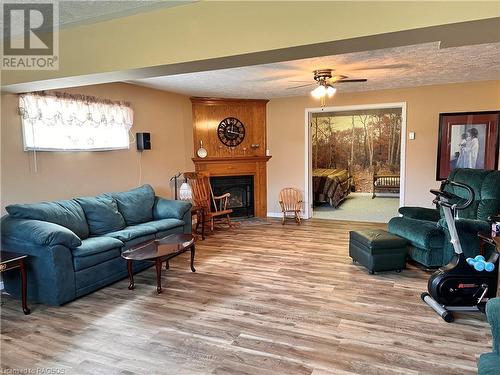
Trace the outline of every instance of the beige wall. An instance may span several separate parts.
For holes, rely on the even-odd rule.
[[[131,102],[135,113],[133,132],[151,131],[153,149],[142,154],[142,181],[139,181],[139,154],[132,144],[130,150],[99,152],[37,152],[38,172],[34,171],[33,152],[23,152],[20,119],[16,112],[17,96],[8,94],[2,94],[1,120],[1,207],[13,203],[69,198],[79,195],[91,195],[103,192],[125,190],[143,183],[151,183],[160,195],[171,196],[170,177],[177,171],[192,170],[192,122],[191,103],[187,97],[132,85],[118,83],[84,87],[65,91]],[[416,140],[407,140],[406,174],[406,204],[430,206],[431,198],[428,192],[429,188],[436,185],[435,176],[437,145],[438,117],[440,112],[473,111],[500,109],[500,81],[483,82],[356,93],[339,93],[327,104],[335,106],[403,102],[407,102],[407,132],[412,131],[416,132]],[[294,186],[304,190],[305,136],[305,108],[318,107],[318,102],[309,97],[271,99],[267,110],[268,144],[272,157],[268,164],[268,212],[279,212],[277,198],[279,190],[286,186]]]
[[[474,83],[419,87],[415,88],[377,91],[358,93],[338,93],[326,105],[339,106],[384,103],[407,102],[407,132],[414,131],[417,139],[406,141],[406,178],[405,205],[431,206],[432,197],[428,192],[430,188],[438,185],[435,178],[436,168],[438,125],[439,113],[448,112],[494,110],[500,109],[500,81],[488,81]],[[319,107],[319,102],[310,97],[272,99],[268,104],[268,144],[272,157],[268,164],[268,212],[280,212],[277,197],[280,189],[286,186],[294,186],[304,191],[305,186],[305,108]]]
[[[97,152],[40,152],[36,154],[38,171],[35,173],[33,153],[23,151],[21,125],[17,110],[17,95],[3,94],[1,109],[1,201],[2,211],[6,204],[68,198],[84,195],[92,195],[104,192],[125,190],[149,182],[160,195],[171,196],[169,179],[175,172],[191,169],[190,159],[192,151],[191,103],[187,97],[147,88],[121,83],[117,83],[77,88],[64,91],[95,96],[115,100],[124,100],[130,102],[134,112],[134,125],[131,132],[150,132],[152,139],[152,150],[142,152],[142,181],[139,180],[139,171],[140,153],[136,151],[136,147],[133,143],[128,150]]]

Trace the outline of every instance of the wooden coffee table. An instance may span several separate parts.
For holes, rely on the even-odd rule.
[[[129,287],[130,290],[134,289],[133,266],[133,261],[154,261],[156,266],[157,286],[157,292],[159,295],[162,291],[161,282],[161,273],[162,263],[166,261],[166,269],[169,268],[169,260],[189,250],[191,253],[191,260],[190,265],[192,273],[196,271],[194,267],[195,249],[195,238],[190,234],[173,234],[160,239],[141,243],[122,253],[122,257],[127,260],[127,265],[130,282]]]

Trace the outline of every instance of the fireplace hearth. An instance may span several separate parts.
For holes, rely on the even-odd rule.
[[[230,216],[237,217],[254,217],[254,190],[253,175],[245,175],[243,176],[214,176],[210,177],[210,181],[214,195],[218,196],[227,193],[231,194],[229,201],[228,208],[233,209],[233,214]]]

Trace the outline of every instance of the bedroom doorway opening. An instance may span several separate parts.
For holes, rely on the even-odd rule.
[[[377,222],[388,222],[390,218],[398,215],[398,209],[404,201],[404,161],[405,107],[403,103],[393,104],[322,108],[308,110],[308,170],[309,202],[312,202],[310,216],[323,219]]]

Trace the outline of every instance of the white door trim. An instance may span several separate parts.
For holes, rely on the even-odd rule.
[[[311,117],[312,113],[331,112],[370,109],[401,108],[402,112],[401,137],[400,175],[400,207],[405,205],[406,179],[406,140],[407,118],[407,102],[399,102],[395,103],[390,103],[368,104],[344,106],[317,107],[311,108],[305,108],[305,143],[304,190],[304,195],[305,199],[304,206],[304,218],[312,218],[312,205],[313,201],[312,192],[312,150],[311,127]]]

